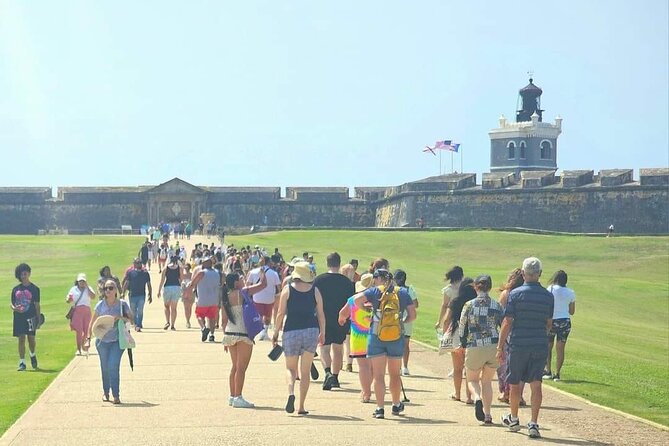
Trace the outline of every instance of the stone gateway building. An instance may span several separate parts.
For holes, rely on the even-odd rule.
[[[541,89],[530,80],[529,85],[520,90],[522,108],[517,113],[515,123],[509,123],[503,115],[499,120],[499,127],[490,131],[491,172],[483,174],[479,184],[475,173],[442,175],[391,187],[355,187],[352,195],[347,187],[286,187],[283,196],[280,187],[227,187],[195,186],[176,177],[158,186],[116,187],[61,187],[54,199],[51,188],[0,188],[0,233],[31,234],[58,228],[74,233],[87,233],[129,225],[134,228],[164,222],[188,221],[197,225],[204,214],[213,214],[218,227],[268,226],[273,228],[290,227],[386,228],[415,226],[420,222],[430,227],[497,228],[521,227],[542,230],[572,232],[603,232],[613,223],[617,233],[669,234],[669,167],[641,169],[638,180],[634,178],[632,169],[564,171],[557,177],[557,139],[562,130],[562,119],[558,117],[553,124],[543,122],[543,111],[540,104]]]

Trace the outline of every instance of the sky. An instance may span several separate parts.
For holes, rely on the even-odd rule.
[[[666,0],[565,0],[557,2],[453,2],[441,0],[391,1],[215,1],[125,0],[105,1],[0,0],[0,153],[4,164],[0,187],[117,186],[156,185],[177,177],[199,186],[391,186],[455,170],[476,173],[478,182],[490,166],[489,130],[497,127],[500,114],[514,120],[519,90],[528,83],[528,71],[543,90],[544,122],[561,115],[564,127],[557,146],[558,170],[669,167],[669,14]],[[461,155],[435,157],[421,150],[442,138],[461,143]]]

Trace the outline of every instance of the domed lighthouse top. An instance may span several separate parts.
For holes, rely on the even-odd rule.
[[[531,121],[532,114],[537,113],[539,122],[542,122],[542,111],[540,101],[541,94],[543,93],[542,89],[535,85],[532,78],[529,79],[529,84],[523,88],[519,90],[519,99],[522,103],[521,109],[517,110],[516,118],[516,122],[524,122]]]

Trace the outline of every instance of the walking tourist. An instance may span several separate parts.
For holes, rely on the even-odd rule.
[[[473,280],[470,278],[464,278],[460,282],[457,292],[453,293],[453,297],[449,302],[442,328],[444,335],[451,334],[453,337],[453,341],[455,349],[451,352],[453,371],[452,375],[454,387],[454,393],[449,397],[455,401],[461,401],[461,395],[462,379],[465,357],[465,350],[461,343],[461,339],[457,336],[459,323],[463,306],[467,302],[477,297],[477,294],[473,286]],[[465,385],[466,397],[466,404],[474,404],[469,387]]]
[[[264,327],[259,336],[259,340],[269,340],[268,332],[272,319],[276,297],[281,290],[281,280],[277,272],[272,269],[272,262],[270,256],[259,256],[260,265],[250,271],[246,280],[246,287],[259,283],[263,274],[266,278],[267,286],[253,295],[253,301],[258,313],[262,316]]]
[[[215,342],[215,327],[219,312],[219,293],[221,281],[221,276],[219,272],[213,268],[213,261],[211,256],[207,255],[202,258],[201,269],[195,273],[193,278],[190,284],[187,288],[187,294],[192,295],[194,289],[196,289],[198,298],[195,312],[201,331],[201,341]]]
[[[279,333],[283,328],[283,346],[287,371],[288,391],[289,395],[285,408],[286,412],[293,413],[295,409],[295,398],[294,389],[299,367],[300,385],[300,396],[298,408],[298,415],[308,415],[304,405],[310,384],[310,371],[317,345],[325,342],[325,317],[323,311],[323,303],[320,291],[313,285],[314,277],[307,262],[297,262],[292,273],[292,282],[281,291],[279,309],[272,341],[274,345],[278,344]]]
[[[510,413],[503,418],[502,422],[512,431],[520,430],[518,411],[520,396],[519,382],[528,382],[531,390],[531,420],[528,424],[528,433],[531,438],[540,438],[538,417],[542,399],[542,377],[548,351],[548,343],[546,334],[551,327],[554,308],[553,295],[538,283],[543,269],[540,260],[534,257],[523,260],[522,271],[524,281],[523,285],[511,291],[504,312],[504,317],[497,347],[497,360],[503,359],[503,352],[509,333],[508,380],[510,387]]]
[[[234,408],[253,408],[254,404],[244,399],[242,394],[246,372],[251,358],[254,342],[249,336],[244,320],[242,305],[244,301],[242,292],[253,294],[267,286],[266,275],[262,274],[261,281],[257,284],[243,290],[243,281],[237,273],[231,273],[226,276],[222,296],[223,310],[221,324],[224,331],[222,342],[226,350],[230,353],[232,364],[229,380],[230,395],[228,402]]]
[[[508,341],[502,354],[502,360],[497,370],[498,380],[498,386],[500,394],[496,400],[509,404],[509,385],[507,380],[508,376],[508,362],[506,359],[508,356]],[[500,288],[499,303],[503,310],[506,306],[510,291],[524,284],[521,268],[515,268],[509,275],[505,284]],[[526,405],[523,395],[524,382],[519,383],[520,391],[520,406],[522,407]]]
[[[83,272],[77,275],[73,288],[72,286],[66,297],[66,302],[71,306],[71,310],[68,314],[70,323],[70,329],[75,332],[76,350],[76,354],[81,355],[83,349],[87,354],[90,344],[86,342],[87,334],[91,319],[91,302],[95,296],[95,291],[91,288],[87,282],[87,277]]]
[[[474,287],[477,293],[476,298],[464,304],[459,322],[458,335],[466,340],[465,364],[468,384],[475,399],[475,413],[476,419],[487,424],[492,424],[491,407],[493,393],[492,388],[492,380],[498,365],[496,358],[496,347],[499,340],[499,330],[502,318],[502,307],[493,299],[488,294],[492,287],[492,281],[490,275],[480,275],[474,281]]]
[[[129,299],[131,312],[134,316],[134,324],[136,332],[141,332],[143,328],[143,319],[144,307],[146,299],[146,291],[148,287],[148,303],[152,304],[152,290],[149,273],[142,267],[142,263],[140,258],[135,258],[133,264],[133,268],[128,271],[125,276],[122,283],[122,290],[121,294],[124,295],[126,291],[129,291]]]
[[[408,376],[410,375],[408,367],[408,363],[410,354],[410,341],[413,331],[413,322],[404,322],[404,333],[405,345],[403,357],[403,365],[400,373],[404,376]],[[407,276],[405,271],[398,269],[393,275],[396,285],[406,289],[414,304],[414,307],[417,311],[419,304],[417,294],[413,286],[406,284]],[[402,316],[405,320],[407,315],[406,312]]]
[[[344,326],[346,320],[350,320],[350,358],[355,358],[358,365],[358,374],[361,387],[361,393],[360,398],[363,403],[369,403],[371,399],[372,372],[371,363],[371,359],[367,358],[367,351],[371,321],[372,309],[370,304],[359,307],[355,304],[355,297],[351,296],[347,301],[347,304],[342,307],[339,313],[338,322],[340,326]],[[369,273],[364,273],[355,285],[355,293],[361,293],[372,285],[373,281],[373,275]]]
[[[404,322],[412,322],[416,316],[415,307],[406,289],[392,285],[392,276],[388,270],[378,269],[373,273],[374,285],[362,292],[355,294],[354,303],[359,307],[364,306],[368,301],[372,305],[373,313],[367,353],[367,357],[371,359],[377,408],[373,414],[374,418],[384,418],[384,404],[386,388],[385,383],[386,367],[390,378],[389,386],[392,399],[392,415],[398,415],[404,411],[404,405],[400,398],[400,368],[404,350],[403,323],[400,315],[406,310],[408,314]]]
[[[97,303],[88,330],[87,342],[89,342],[96,326],[96,322],[102,316],[111,316],[113,322],[108,324],[104,334],[97,332],[95,345],[99,355],[101,370],[103,390],[103,401],[109,402],[111,393],[114,404],[120,404],[120,363],[124,351],[119,346],[119,331],[116,327],[116,320],[130,321],[133,319],[131,310],[127,303],[120,299],[116,283],[112,280],[107,280],[104,285],[105,297]]]
[[[181,293],[182,270],[179,264],[179,256],[172,256],[168,265],[163,269],[157,295],[159,299],[163,294],[165,318],[166,322],[164,330],[168,329],[175,330],[175,323],[177,315],[177,306]]]
[[[318,276],[314,281],[314,287],[320,291],[323,302],[323,310],[325,317],[325,337],[324,342],[320,349],[321,360],[325,371],[325,376],[322,388],[328,390],[341,387],[337,376],[342,369],[343,359],[343,344],[350,329],[350,325],[347,321],[342,327],[338,322],[340,308],[345,306],[348,298],[355,294],[353,282],[339,272],[341,264],[341,257],[336,251],[326,257],[328,271]]]
[[[33,369],[38,369],[38,364],[36,353],[36,332],[38,328],[39,317],[41,313],[40,298],[40,290],[35,284],[30,281],[31,271],[31,267],[25,263],[21,263],[15,269],[15,277],[20,283],[12,289],[10,306],[13,312],[13,336],[18,338],[18,348],[19,360],[18,371],[26,371],[25,356],[25,345],[27,337],[31,364]]]
[[[182,273],[181,286],[181,292],[185,318],[186,320],[186,327],[190,329],[191,328],[191,324],[190,320],[192,315],[192,309],[194,302],[194,296],[191,292],[190,294],[185,292],[192,279],[191,267],[190,263],[185,263]]]
[[[570,288],[566,287],[568,278],[567,273],[562,270],[558,270],[552,277],[549,282],[548,291],[554,296],[554,311],[552,321],[552,326],[549,333],[549,342],[546,366],[543,378],[559,381],[561,369],[564,363],[566,342],[571,330],[571,317],[575,312],[575,303],[576,297],[574,291]],[[556,349],[556,373],[552,374],[551,369],[553,345]]]
[[[104,283],[109,279],[114,280],[117,285],[117,289],[122,290],[121,282],[117,276],[112,274],[110,267],[107,264],[100,269],[99,274],[100,275],[96,283],[97,285],[97,294],[100,300],[104,298]]]

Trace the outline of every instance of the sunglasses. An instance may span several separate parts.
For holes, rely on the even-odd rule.
[[[104,287],[104,290],[107,291],[112,291],[116,289],[116,287],[112,286],[108,286]]]

